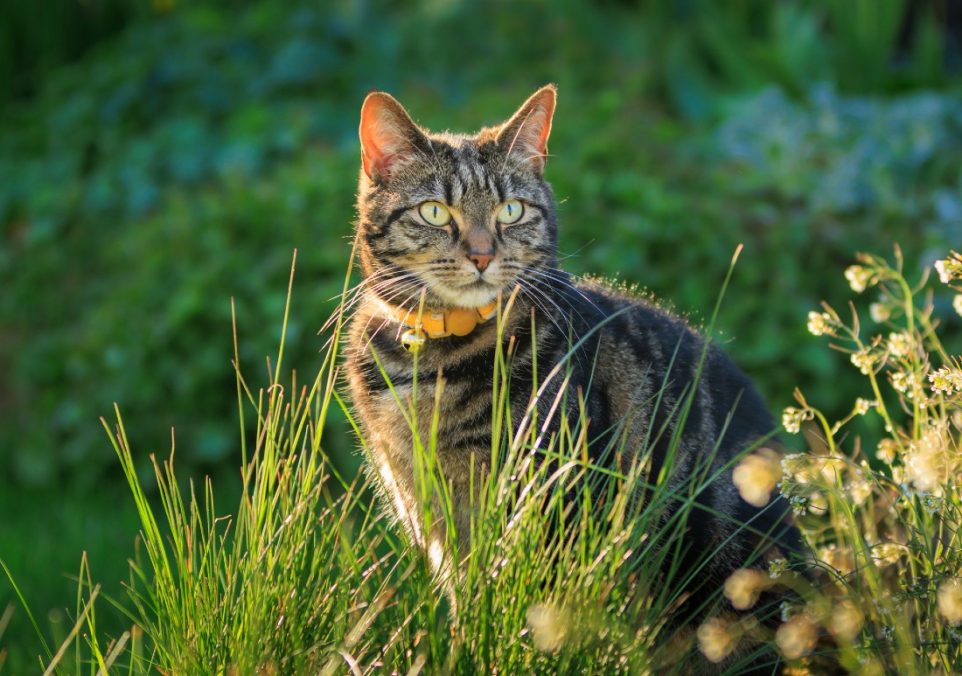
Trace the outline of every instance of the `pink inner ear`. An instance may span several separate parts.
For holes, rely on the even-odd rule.
[[[535,144],[535,148],[540,155],[545,155],[547,151],[547,142],[550,134],[555,102],[555,99],[553,95],[546,94],[541,100],[534,115],[536,119],[534,127],[538,132],[537,138]]]
[[[375,173],[386,177],[390,174],[390,168],[400,157],[409,144],[399,127],[397,113],[391,109],[391,104],[379,94],[370,94],[364,103],[361,112],[360,135],[362,151],[362,162],[365,173],[373,179]]]
[[[515,152],[525,155],[525,158],[542,164],[547,151],[547,142],[550,134],[555,102],[554,90],[543,92],[528,103],[519,114],[518,126],[510,143],[509,152]]]

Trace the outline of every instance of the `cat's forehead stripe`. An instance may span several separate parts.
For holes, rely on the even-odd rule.
[[[457,149],[455,156],[455,165],[452,177],[454,185],[454,198],[458,204],[462,202],[466,194],[473,186],[473,176],[471,170],[473,159],[471,156],[471,145],[463,142]]]
[[[451,176],[450,181],[452,188],[451,192],[452,196],[452,204],[460,204],[464,196],[464,185],[458,174],[456,173]]]
[[[489,173],[487,176],[488,186],[489,191],[496,196],[499,203],[504,201],[505,197],[503,188],[500,179],[496,176]]]
[[[464,163],[460,163],[457,169],[456,178],[460,187],[461,197],[458,201],[463,201],[469,192],[475,192],[476,188],[473,174],[470,170],[470,165]]]
[[[472,162],[470,166],[475,180],[475,184],[478,190],[484,190],[487,184],[486,177],[486,170],[480,163],[476,153],[474,153],[474,157],[472,158]]]

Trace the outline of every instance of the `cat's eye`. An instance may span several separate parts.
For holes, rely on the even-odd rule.
[[[436,201],[423,202],[419,207],[419,213],[424,220],[430,225],[440,227],[449,223],[451,219],[451,214],[447,207],[441,203]]]
[[[511,224],[516,222],[522,217],[524,210],[522,203],[516,199],[510,199],[503,203],[497,215],[497,220],[503,224]]]

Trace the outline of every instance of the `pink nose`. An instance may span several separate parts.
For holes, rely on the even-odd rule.
[[[468,257],[474,264],[478,270],[483,272],[488,266],[494,257],[493,255],[485,254],[472,254]]]

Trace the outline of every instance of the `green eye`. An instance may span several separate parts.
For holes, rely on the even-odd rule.
[[[429,201],[419,205],[419,213],[424,220],[430,225],[439,227],[445,225],[451,220],[451,216],[447,207],[439,202],[433,201]]]
[[[497,220],[503,224],[511,224],[517,222],[522,216],[524,212],[524,208],[521,202],[516,199],[510,199],[503,203],[497,215]]]

